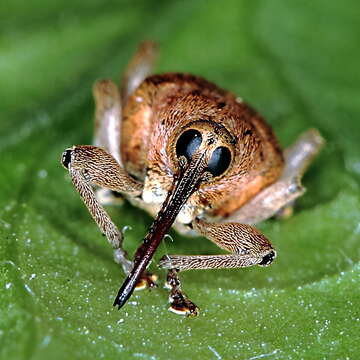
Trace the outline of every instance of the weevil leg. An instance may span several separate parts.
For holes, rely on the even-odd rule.
[[[127,99],[146,77],[151,74],[157,54],[157,48],[155,42],[147,41],[140,44],[139,48],[130,61],[123,75],[121,83],[121,91],[114,82],[108,79],[100,80],[95,83],[93,87],[93,94],[95,102],[95,118],[94,145],[105,148],[121,165],[120,145],[121,131],[122,108],[126,103]]]
[[[157,47],[152,41],[147,41],[140,44],[139,48],[130,61],[123,75],[121,83],[121,89],[112,81],[108,79],[100,80],[95,83],[93,87],[93,93],[95,104],[95,120],[94,145],[105,148],[121,165],[120,145],[121,133],[122,107],[126,104],[127,99],[146,77],[151,74],[157,54]]]
[[[147,77],[151,75],[158,53],[157,44],[151,41],[143,41],[139,46],[136,52],[131,60],[128,65],[122,77],[121,82],[121,99],[123,104],[125,104],[128,98],[134,91],[143,81]]]
[[[115,83],[107,79],[101,80],[96,82],[93,87],[93,94],[95,102],[95,120],[94,145],[103,148],[115,158],[120,165],[122,164],[120,149],[121,133],[122,109],[130,95],[151,72],[154,64],[157,53],[157,49],[155,43],[148,41],[141,43],[133,58],[130,61],[124,74],[122,80],[121,91]],[[105,188],[98,188],[95,192],[99,202],[103,205],[121,205],[124,201],[120,194]]]
[[[323,146],[325,141],[317,129],[310,129],[305,132],[299,136],[295,143],[291,146],[285,149],[284,153],[285,161],[285,167],[281,178],[302,177],[308,168],[320,151]]]
[[[118,163],[114,157],[101,148],[89,145],[79,145],[65,150],[62,156],[62,164],[69,172],[72,182],[96,223],[103,234],[107,237],[108,241],[114,249],[114,255],[115,261],[121,265],[125,273],[128,274],[132,267],[132,262],[127,259],[127,255],[125,251],[122,247],[123,238],[122,234],[97,199],[93,189],[93,185],[103,187],[117,192],[129,194],[136,196],[141,194],[143,185],[132,178],[128,174]],[[152,274],[145,273],[138,285],[140,288],[144,286],[144,282],[153,287],[155,279]]]
[[[95,116],[94,139],[94,145],[105,149],[108,153],[112,155],[119,164],[122,165],[120,151],[121,121],[121,109],[120,94],[117,85],[110,80],[105,79],[96,82],[93,87],[93,93],[95,104]],[[121,194],[106,188],[98,188],[94,191],[99,202],[103,205],[121,205],[124,201]]]
[[[266,266],[270,265],[276,256],[276,253],[268,239],[259,231],[250,225],[235,223],[209,223],[197,218],[192,223],[195,230],[200,234],[206,237],[221,248],[230,252],[232,254],[218,255],[166,255],[160,261],[159,265],[163,268],[170,269],[168,276],[167,284],[171,291],[170,296],[171,305],[170,310],[178,314],[191,315],[197,315],[198,309],[181,291],[178,272],[193,269],[220,269],[249,267],[255,265]]]
[[[302,134],[293,145],[285,149],[284,154],[286,167],[285,167],[281,179],[301,179],[323,146],[325,141],[317,129],[310,129]],[[293,208],[296,201],[294,199],[287,202],[285,206],[281,207],[275,214],[277,218],[285,219],[293,215]]]
[[[315,157],[320,151],[324,143],[324,139],[316,129],[310,129],[301,135],[293,145],[284,151],[285,161],[285,165],[282,176],[273,184],[263,190],[247,203],[226,219],[220,220],[225,222],[232,221],[248,224],[256,224],[278,214],[282,217],[286,217],[292,214],[292,207],[296,199],[302,195],[305,191],[304,187],[301,184],[301,179],[304,174]]]
[[[256,224],[273,216],[279,211],[289,204],[291,204],[306,191],[305,189],[301,184],[299,176],[294,178],[284,179],[280,179],[273,184],[266,188],[238,210],[225,219],[220,219],[221,222],[234,221],[245,224]]]
[[[178,275],[179,270],[174,268],[168,270],[167,278],[166,283],[166,287],[170,289],[169,302],[170,304],[169,311],[176,313],[174,314],[189,316],[197,316],[199,313],[199,308],[191,301],[187,297],[181,290],[181,284],[180,279]]]
[[[95,104],[95,117],[94,140],[94,145],[103,148],[114,157],[117,162],[121,165],[120,145],[121,125],[121,105],[119,89],[115,83],[110,80],[106,79],[95,82],[93,89],[93,93]]]

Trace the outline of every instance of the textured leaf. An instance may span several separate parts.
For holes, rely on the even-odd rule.
[[[1,101],[0,244],[0,354],[3,359],[89,358],[126,359],[357,359],[360,355],[360,270],[359,259],[360,213],[359,182],[360,178],[359,25],[360,6],[355,0],[344,3],[324,1],[146,1],[130,2],[73,0],[65,6],[58,2],[15,0],[0,4],[0,97]],[[319,128],[328,144],[303,181],[308,190],[298,203],[294,217],[284,222],[269,220],[260,227],[278,249],[278,258],[271,267],[242,270],[189,272],[182,275],[185,291],[202,309],[197,319],[179,318],[167,311],[167,291],[161,288],[137,293],[121,311],[112,308],[113,298],[124,277],[119,268],[112,260],[112,251],[94,224],[58,161],[63,149],[73,144],[91,143],[93,108],[90,85],[100,77],[117,78],[139,42],[147,37],[160,42],[162,55],[157,71],[189,71],[201,75],[234,92],[254,105],[270,122],[285,147],[302,131],[311,127]],[[132,253],[152,221],[145,213],[126,205],[108,210],[119,226],[131,225],[132,229],[126,233],[126,247]],[[217,249],[203,238],[188,239],[172,232],[173,243],[166,239],[158,250],[157,260],[163,253],[217,253]]]

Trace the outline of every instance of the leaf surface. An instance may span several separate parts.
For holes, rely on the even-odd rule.
[[[360,271],[359,258],[360,214],[359,183],[360,175],[359,26],[360,5],[354,0],[347,3],[322,1],[227,1],[165,2],[72,1],[66,7],[57,2],[15,0],[3,2],[0,9],[0,89],[1,107],[0,120],[1,184],[0,207],[0,353],[2,359],[87,359],[91,358],[122,359],[357,359],[360,354],[359,338],[360,328]],[[124,277],[119,268],[112,260],[112,250],[98,231],[59,163],[62,150],[74,144],[91,143],[93,110],[91,86],[96,79],[107,77],[117,79],[140,41],[151,38],[160,43],[162,55],[156,71],[185,71],[201,75],[241,96],[263,114],[275,130],[283,146],[291,144],[300,132],[312,127],[319,129],[327,141],[326,146],[303,180],[308,192],[298,202],[294,217],[282,222],[270,220],[260,226],[276,247],[279,257],[270,268],[187,272],[182,275],[185,291],[202,309],[197,319],[179,318],[167,311],[167,291],[161,287],[151,292],[137,292],[120,312],[112,308],[112,302]],[[133,229],[126,232],[126,246],[131,254],[139,244],[152,220],[143,212],[126,204],[120,208],[108,208],[119,227],[129,225]],[[157,260],[163,253],[218,253],[217,249],[203,238],[187,239],[173,232],[173,242],[165,240],[158,251]],[[160,271],[160,281],[166,275]]]

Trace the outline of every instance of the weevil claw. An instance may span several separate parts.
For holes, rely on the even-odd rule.
[[[144,289],[147,288],[154,288],[158,286],[156,282],[158,280],[158,276],[155,274],[151,274],[153,273],[145,272],[139,280],[135,288],[135,291],[139,291]]]
[[[198,306],[188,299],[183,295],[183,294],[179,293],[178,294],[171,296],[170,295],[169,301],[171,304],[168,310],[178,315],[186,316],[190,316],[194,317],[199,315],[199,310]]]

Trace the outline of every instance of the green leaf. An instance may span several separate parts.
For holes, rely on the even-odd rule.
[[[359,182],[360,178],[359,25],[360,5],[354,0],[346,2],[312,1],[136,1],[72,1],[65,6],[58,2],[13,0],[0,4],[0,97],[1,101],[0,244],[0,353],[2,359],[99,359],[357,359],[360,355],[359,335],[360,329],[360,272],[359,257],[360,215]],[[278,249],[278,258],[270,268],[252,268],[244,270],[189,272],[182,275],[185,291],[201,307],[201,315],[194,319],[177,317],[167,311],[167,292],[164,288],[136,293],[120,312],[112,307],[113,299],[124,277],[112,258],[112,250],[100,234],[59,163],[62,150],[74,144],[91,143],[93,108],[90,85],[100,77],[117,78],[139,42],[149,38],[160,42],[162,55],[157,71],[184,71],[199,74],[234,92],[255,106],[269,121],[284,146],[290,145],[301,131],[311,127],[318,128],[326,139],[327,145],[303,180],[308,191],[298,203],[294,217],[282,222],[270,220],[259,226]],[[132,229],[126,233],[126,247],[131,253],[138,245],[152,220],[146,214],[126,204],[121,208],[110,208],[109,212],[119,226],[131,225]],[[173,242],[165,241],[158,251],[157,259],[164,253],[216,253],[217,249],[203,238],[188,239],[172,232]],[[166,274],[159,272],[161,283]]]

